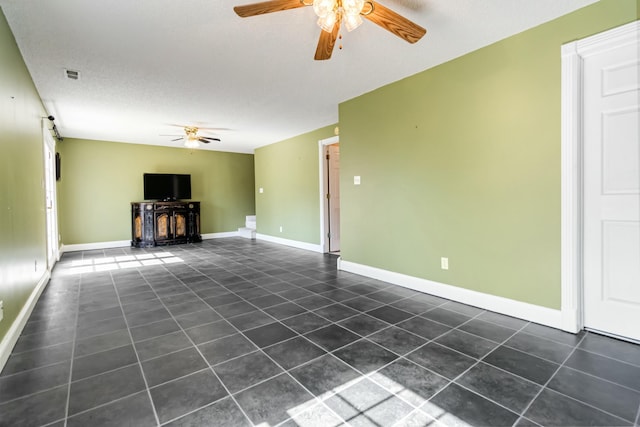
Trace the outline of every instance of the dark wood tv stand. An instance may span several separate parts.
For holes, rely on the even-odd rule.
[[[131,202],[132,224],[132,234],[131,247],[148,247],[186,243],[201,242],[200,227],[200,202],[194,201],[145,201],[145,202]]]

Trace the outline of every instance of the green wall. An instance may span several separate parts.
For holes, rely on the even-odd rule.
[[[255,174],[257,229],[258,233],[286,239],[320,245],[319,162],[319,154],[318,141],[334,136],[335,124],[289,139],[256,149],[255,154]],[[264,192],[259,194],[259,188],[263,188]]]
[[[231,232],[245,225],[245,216],[254,214],[254,155],[222,152],[76,139],[69,138],[58,144],[61,155],[61,180],[58,186],[59,225],[62,243],[66,245],[131,239],[130,202],[143,200],[143,173],[178,173],[191,174],[192,186],[192,199],[201,201],[201,233]]]
[[[4,338],[8,330],[46,270],[46,239],[43,180],[43,137],[41,127],[41,119],[45,114],[39,97],[3,13],[0,9],[0,298],[4,303],[4,318],[0,323],[0,341]]]
[[[345,260],[555,309],[560,308],[560,229],[561,45],[637,19],[637,0],[603,0],[598,3],[411,77],[348,101],[339,106],[341,137],[341,256]],[[440,257],[449,257],[449,271],[440,269]],[[353,175],[362,176],[361,186],[353,186]]]

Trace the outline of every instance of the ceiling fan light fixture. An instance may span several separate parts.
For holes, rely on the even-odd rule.
[[[341,5],[344,11],[347,16],[359,16],[364,6],[364,0],[342,0]]]
[[[344,19],[344,23],[347,30],[350,32],[354,30],[360,26],[363,22],[362,18],[359,14],[353,15],[349,15],[347,14]]]
[[[335,14],[336,4],[337,0],[313,0],[313,8],[316,15],[320,18],[324,18],[331,13]]]
[[[186,138],[188,139],[185,140],[184,147],[192,149],[199,148],[199,143],[197,139]]]
[[[337,19],[337,14],[333,11],[324,16],[325,17],[320,17],[317,22],[318,26],[324,31],[331,33],[333,29]]]

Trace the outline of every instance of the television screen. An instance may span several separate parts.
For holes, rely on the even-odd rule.
[[[180,174],[164,174],[146,173],[143,176],[144,190],[144,200],[170,200],[191,199],[191,194],[190,175]]]
[[[174,198],[177,200],[191,199],[191,186],[190,175],[186,174],[175,174],[174,177]]]

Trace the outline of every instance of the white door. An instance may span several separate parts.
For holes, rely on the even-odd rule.
[[[640,133],[640,83],[639,44],[637,40],[627,41],[607,50],[592,54],[583,58],[583,132],[584,178],[583,203],[584,325],[588,328],[623,337],[640,340]]]
[[[327,145],[327,161],[328,191],[329,233],[329,252],[335,252],[340,251],[340,190],[339,183],[340,157],[339,144]]]
[[[47,236],[47,266],[50,271],[53,267],[58,257],[58,235],[57,220],[56,197],[56,171],[55,144],[50,134],[48,129],[44,126],[44,176],[45,198],[45,209]]]

